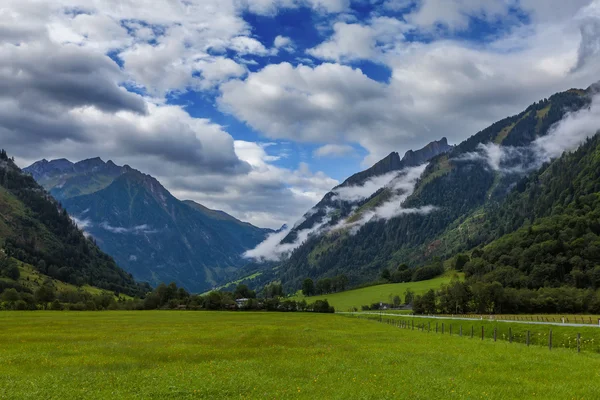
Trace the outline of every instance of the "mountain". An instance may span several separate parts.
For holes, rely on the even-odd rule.
[[[470,249],[495,238],[481,230],[481,226],[518,186],[522,178],[539,168],[538,139],[547,137],[552,127],[569,113],[589,108],[594,88],[584,90],[572,89],[535,103],[519,114],[499,121],[446,152],[431,153],[430,161],[420,174],[410,192],[403,197],[394,192],[393,180],[360,204],[345,209],[343,217],[334,222],[344,229],[322,230],[303,239],[303,244],[278,266],[278,278],[290,289],[298,289],[302,280],[307,277],[316,278],[331,277],[345,273],[354,285],[376,279],[384,267],[393,270],[405,263],[414,267],[424,265],[439,257],[446,260],[461,251]],[[353,185],[398,166],[397,158],[392,154],[377,164],[377,172],[364,171],[359,178],[351,177],[347,181]],[[328,215],[319,203],[302,224],[311,219],[310,226],[318,226]],[[387,205],[403,209],[388,217],[364,219],[378,214],[372,211]],[[334,194],[322,201],[326,205],[334,198]],[[520,228],[516,222],[511,231]],[[353,225],[359,219],[362,223]]]
[[[574,152],[565,154],[522,180],[500,205],[487,211],[485,219],[480,225],[480,232],[486,235],[482,241],[485,245],[470,252],[471,260],[464,267],[467,276],[482,282],[500,282],[504,287],[537,289],[543,287],[557,287],[566,285],[577,288],[600,289],[600,135],[596,134]]]
[[[191,291],[204,291],[216,284],[223,276],[236,270],[247,262],[241,255],[261,242],[271,232],[240,221],[222,211],[212,210],[192,201],[179,201],[154,178],[128,166],[119,167],[110,161],[106,163],[97,158],[73,164],[65,160],[37,162],[26,169],[60,199],[65,208],[96,241],[101,248],[116,259],[119,264],[138,279],[156,284],[173,281]]]
[[[383,184],[391,182],[396,174],[407,168],[416,167],[425,163],[435,156],[448,152],[452,149],[445,137],[440,140],[432,142],[420,150],[407,152],[401,160],[398,152],[393,152],[368,169],[353,175],[327,193],[319,203],[306,213],[302,220],[294,226],[283,240],[282,243],[292,243],[298,239],[299,233],[313,230],[317,227],[323,225],[323,221],[328,220],[324,225],[333,226],[349,216],[355,210],[369,203],[373,194],[367,191],[373,185],[368,185],[373,179],[380,178]],[[352,198],[345,198],[339,193],[349,191],[362,186],[366,195],[358,195]],[[382,188],[375,185],[373,192]]]
[[[112,181],[125,172],[125,168],[117,166],[110,160],[105,163],[99,158],[95,158],[73,163],[65,159],[52,160],[52,161],[43,160],[39,161],[23,170],[32,175],[36,181],[49,191],[58,201],[68,198],[95,192],[104,188],[109,185]]]
[[[4,253],[10,257],[31,265],[42,274],[58,280],[80,286],[89,285],[133,296],[144,296],[150,289],[149,285],[137,283],[131,275],[119,267],[111,257],[101,251],[94,242],[84,236],[62,207],[29,175],[22,172],[6,154],[3,150],[0,154],[0,244]]]

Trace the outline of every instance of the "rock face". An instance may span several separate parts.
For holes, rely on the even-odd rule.
[[[345,181],[341,186],[358,185],[370,178],[388,173],[394,171],[399,171],[405,168],[418,166],[428,161],[438,155],[450,151],[452,148],[445,137],[437,141],[431,142],[423,148],[415,151],[411,150],[407,151],[401,160],[398,152],[392,152],[386,157],[378,162],[370,168],[366,170],[353,175]]]
[[[122,167],[95,157],[73,164],[67,160],[41,161],[26,169],[57,198],[85,231],[93,237],[101,248],[116,259],[119,265],[132,274],[136,279],[154,284],[173,281],[191,291],[200,292],[211,288],[223,276],[246,264],[241,255],[261,242],[270,231],[238,220],[222,211],[212,210],[195,202],[178,200],[154,178],[126,165]]]

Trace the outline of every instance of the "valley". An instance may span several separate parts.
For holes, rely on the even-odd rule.
[[[402,398],[425,399],[433,397],[454,398],[596,398],[599,394],[597,386],[589,383],[599,379],[600,360],[596,354],[556,348],[551,351],[542,346],[532,346],[489,339],[483,340],[414,331],[372,321],[332,315],[253,313],[203,313],[155,311],[151,312],[71,313],[0,313],[0,397],[63,399],[92,398],[226,398],[366,398],[391,399]]]

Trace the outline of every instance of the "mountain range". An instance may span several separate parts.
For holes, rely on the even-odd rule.
[[[354,285],[376,280],[384,268],[394,272],[399,266],[421,267],[441,260],[450,260],[465,251],[475,261],[480,255],[525,227],[541,223],[539,218],[550,216],[559,207],[570,205],[576,193],[594,193],[600,174],[598,170],[585,172],[587,188],[569,188],[564,176],[568,173],[575,175],[583,167],[575,162],[565,163],[562,152],[573,150],[600,129],[600,121],[593,119],[594,96],[598,93],[595,85],[585,90],[572,89],[539,101],[520,113],[497,122],[455,146],[448,146],[444,139],[415,152],[409,152],[402,160],[394,152],[369,169],[351,177],[329,193],[290,230],[275,247],[287,248],[287,252],[279,255],[282,260],[264,268],[261,272],[265,279],[280,280],[289,291],[298,290],[304,278],[320,279],[346,274]],[[535,202],[539,194],[547,190],[548,182],[559,181],[568,186],[553,188],[556,193],[572,193],[561,203],[546,193],[544,205],[538,204],[535,211],[528,207],[527,200]],[[564,262],[562,273],[551,275],[563,277],[576,267]],[[544,268],[539,261],[530,265],[529,271]],[[597,147],[590,149],[596,142],[586,144],[588,153],[598,151]],[[590,121],[585,127],[572,121]],[[567,171],[559,171],[556,167],[560,162]],[[260,252],[252,251],[255,257],[265,256]],[[519,207],[515,207],[515,198],[520,198]],[[590,269],[581,267],[584,274]],[[511,268],[518,268],[517,260]],[[594,158],[588,154],[589,163]],[[569,124],[575,127],[569,132]]]
[[[85,232],[93,237],[97,244],[138,280],[157,284],[163,282],[175,282],[191,291],[199,292],[208,290],[224,276],[233,272],[247,262],[242,256],[244,252],[260,243],[270,231],[240,221],[222,211],[212,210],[192,201],[179,201],[154,178],[128,166],[118,166],[111,161],[105,162],[98,157],[74,163],[64,159],[48,161],[43,159],[24,169],[28,173],[57,199]]]
[[[112,258],[100,250],[94,242],[85,237],[68,215],[63,207],[27,174],[22,172],[7,155],[3,149],[0,153],[0,236],[1,256],[7,256],[32,266],[45,276],[79,286],[88,285],[131,296],[144,296],[151,288],[146,284],[138,284],[131,275],[119,267]],[[4,288],[12,283],[1,282]]]

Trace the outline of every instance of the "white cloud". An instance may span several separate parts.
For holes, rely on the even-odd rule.
[[[494,143],[479,144],[477,152],[468,153],[459,157],[455,161],[485,161],[492,170],[509,174],[523,174],[539,168],[544,163],[561,156],[565,152],[575,150],[588,138],[600,132],[600,95],[594,95],[590,107],[575,112],[569,113],[560,121],[551,128],[548,134],[537,139],[528,146],[521,147],[501,146]]]
[[[313,152],[314,157],[320,158],[321,157],[339,157],[346,156],[350,155],[354,153],[354,149],[351,145],[333,144],[328,144],[320,147]]]
[[[333,26],[334,32],[331,38],[327,41],[314,48],[307,51],[310,55],[319,58],[337,61],[343,60],[364,59],[372,58],[375,54],[374,48],[375,42],[374,32],[371,28],[357,24],[349,24],[342,22],[338,22]]]
[[[387,17],[379,17],[370,20],[368,25],[363,25],[359,23],[352,23],[338,22],[333,25],[333,34],[329,39],[312,49],[307,50],[308,54],[321,59],[345,62],[362,59],[369,59],[377,62],[380,58],[380,53],[386,49],[390,44],[401,42],[405,39],[403,33],[408,30],[408,26],[404,23],[396,19]]]
[[[290,228],[272,234],[255,248],[244,253],[244,257],[255,259],[261,261],[277,261],[288,257],[292,251],[301,246],[310,236],[319,234],[326,230],[326,225],[330,222],[330,218],[326,216],[321,221],[311,228],[297,231],[295,240],[292,243],[282,242],[291,231]]]
[[[253,55],[264,56],[270,53],[267,49],[262,43],[255,39],[250,37],[244,36],[239,36],[232,38],[228,46],[231,49],[235,51],[240,55]]]
[[[389,84],[378,83],[352,67],[326,63],[313,67],[305,65],[293,66],[286,63],[271,65],[249,75],[244,81],[234,80],[221,86],[220,107],[269,137],[322,144],[341,143],[362,145],[369,153],[362,165],[370,165],[389,153],[390,148],[401,152],[420,146],[446,135],[451,142],[458,142],[506,116],[517,114],[530,104],[554,93],[574,87],[586,87],[600,77],[600,59],[596,38],[590,35],[582,41],[581,25],[600,20],[591,12],[586,12],[586,19],[550,19],[549,15],[538,16],[535,10],[534,18],[545,22],[516,28],[484,45],[472,45],[463,41],[437,40],[427,43],[411,43],[397,39],[382,40],[374,47],[371,37],[386,37],[374,32],[390,32],[388,39],[401,34],[406,27],[383,30],[376,24],[366,25],[336,23],[332,37],[310,51],[315,55],[344,62],[372,54],[371,60],[387,65],[393,71]],[[364,35],[353,41],[351,36],[339,36],[347,27],[358,28]],[[489,15],[496,15],[495,6],[483,3]],[[466,2],[475,13],[481,12],[480,6],[472,2]],[[538,2],[536,11],[544,7]]]
[[[355,186],[345,186],[338,188],[334,191],[335,195],[331,200],[340,200],[350,202],[354,202],[363,200],[371,196],[380,189],[384,188],[389,184],[400,174],[397,170],[383,175],[373,177],[364,182],[363,184]]]
[[[351,233],[356,233],[361,227],[370,222],[381,220],[389,220],[402,215],[411,214],[427,214],[436,210],[435,206],[425,206],[417,208],[404,208],[403,204],[406,200],[414,191],[417,182],[427,167],[427,163],[423,165],[406,169],[397,174],[386,186],[392,193],[391,198],[385,202],[372,209],[367,210],[363,212],[358,211],[358,215],[353,214],[344,220],[339,222],[332,230],[343,229],[350,229]]]
[[[292,39],[288,37],[280,35],[278,35],[274,40],[274,47],[277,49],[282,49],[290,53],[294,52],[295,51],[295,47],[294,43]]]

